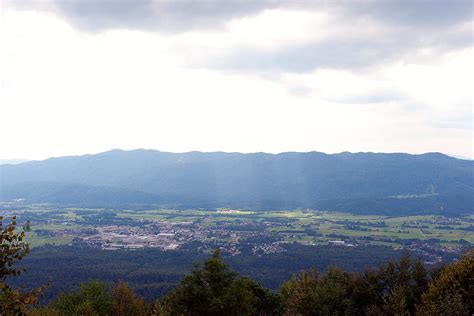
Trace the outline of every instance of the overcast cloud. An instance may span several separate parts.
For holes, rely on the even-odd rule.
[[[471,84],[474,80],[473,47],[473,1],[218,1],[155,1],[147,0],[123,1],[61,0],[15,1],[3,0],[1,4],[0,39],[0,100],[2,112],[1,134],[10,136],[2,139],[0,158],[45,158],[51,156],[97,152],[114,148],[132,149],[140,147],[174,151],[205,150],[282,152],[287,150],[336,152],[343,151],[425,152],[434,150],[473,158],[473,98]]]
[[[145,31],[172,32],[183,32],[193,29],[214,29],[219,25],[223,26],[230,20],[258,14],[265,10],[277,9],[319,12],[326,12],[350,19],[370,18],[394,25],[428,29],[439,29],[472,20],[472,2],[468,0],[443,1],[439,0],[428,0],[410,1],[404,0],[392,1],[367,0],[349,1],[315,1],[301,0],[297,1],[247,0],[204,0],[200,1],[190,0],[117,0],[113,1],[81,0],[48,0],[36,1],[32,0],[20,1],[7,0],[7,4],[18,8],[42,10],[52,10],[63,16],[74,26],[92,32],[115,28],[136,29]],[[339,22],[351,24],[354,20]]]
[[[228,26],[253,17],[276,14],[281,24],[278,31],[283,28],[292,29],[296,23],[305,35],[302,39],[301,34],[287,33],[288,38],[300,38],[295,42],[279,43],[278,33],[274,34],[273,42],[265,47],[246,42],[232,44],[232,49],[224,52],[212,42],[210,46],[201,48],[198,43],[188,43],[204,50],[199,58],[189,59],[197,67],[215,67],[221,69],[239,70],[304,72],[320,68],[361,68],[403,57],[418,49],[429,49],[441,51],[472,46],[473,37],[472,2],[461,0],[449,1],[375,1],[287,1],[213,0],[195,1],[189,0],[173,1],[133,0],[104,1],[90,0],[32,0],[25,2],[12,2],[17,8],[42,10],[54,12],[78,30],[95,33],[116,29],[136,30],[162,34],[174,35],[192,32],[197,33],[221,33],[224,37],[233,28]],[[275,20],[266,20],[256,22],[255,28],[271,26]],[[293,20],[291,14],[302,17],[303,21]],[[219,54],[213,54],[214,47]]]

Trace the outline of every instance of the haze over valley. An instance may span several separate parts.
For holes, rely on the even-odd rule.
[[[395,215],[406,214],[433,213],[446,215],[465,214],[472,211],[474,187],[474,162],[452,158],[438,153],[418,155],[401,154],[351,153],[347,152],[329,155],[319,152],[268,154],[262,153],[248,154],[215,152],[211,153],[192,152],[179,154],[149,150],[138,150],[130,151],[114,150],[100,154],[69,157],[52,158],[47,160],[0,166],[2,178],[1,200],[23,199],[27,202],[58,203],[87,206],[116,205],[159,205],[163,206],[209,208],[228,207],[258,209],[313,208],[327,210]]]
[[[474,140],[473,136],[474,24],[472,0],[251,0],[27,0],[0,0],[0,315],[196,316],[431,315],[474,315]]]

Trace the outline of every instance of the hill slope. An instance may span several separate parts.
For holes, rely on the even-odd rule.
[[[59,189],[60,186],[75,186],[76,198],[79,194],[84,203],[107,203],[110,199],[112,188],[121,192],[113,194],[127,196],[125,203],[170,203],[202,207],[232,206],[237,207],[270,208],[323,206],[330,209],[335,205],[350,204],[357,209],[360,202],[369,200],[377,207],[383,207],[384,203],[400,202],[400,195],[405,199],[417,199],[415,204],[428,203],[417,207],[420,211],[425,208],[450,209],[455,197],[461,197],[462,203],[457,202],[453,211],[473,212],[474,180],[474,161],[456,159],[439,153],[432,153],[420,155],[364,153],[343,153],[330,155],[316,152],[304,153],[284,153],[275,155],[262,153],[248,154],[215,152],[211,153],[192,152],[186,153],[171,153],[148,150],[137,150],[129,151],[113,150],[102,154],[54,158],[42,161],[31,161],[16,165],[0,165],[0,200],[24,197],[34,200],[67,200],[68,190]],[[96,187],[99,192],[107,187],[109,198],[104,199],[100,193],[92,193]],[[45,183],[49,183],[52,195],[45,194]],[[59,194],[61,198],[52,198]]]

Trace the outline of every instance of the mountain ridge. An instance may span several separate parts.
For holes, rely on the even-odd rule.
[[[75,191],[92,192],[91,186],[106,192],[108,204],[111,196],[122,195],[112,190],[120,190],[127,197],[123,203],[141,204],[144,200],[158,204],[189,205],[196,207],[217,207],[231,205],[237,207],[254,207],[265,208],[264,204],[269,201],[272,207],[316,207],[320,201],[352,199],[377,199],[379,206],[381,200],[403,195],[411,196],[436,195],[444,209],[450,209],[451,202],[445,202],[445,196],[451,201],[453,196],[474,196],[474,161],[456,159],[438,152],[415,155],[403,153],[348,153],[329,154],[318,152],[287,152],[275,154],[257,153],[197,152],[175,153],[144,149],[126,151],[117,149],[92,155],[56,157],[40,161],[30,161],[15,165],[0,165],[0,200],[18,198],[25,195],[36,201],[44,200],[48,194],[35,194],[43,184],[50,183],[52,193],[67,195],[67,190],[60,189],[60,184],[76,186]],[[79,194],[85,203],[91,202],[100,203],[100,194]],[[473,211],[471,203],[463,208],[463,212]],[[436,198],[422,198],[418,201],[432,201]],[[22,183],[31,189],[22,188]],[[63,197],[55,200],[68,200]]]
[[[68,158],[72,158],[87,157],[117,153],[147,152],[152,153],[156,153],[173,154],[177,155],[182,154],[230,154],[249,155],[260,154],[278,156],[278,155],[295,154],[319,154],[329,156],[357,155],[362,154],[385,155],[394,155],[417,156],[436,156],[459,160],[463,160],[472,161],[472,159],[466,157],[451,155],[440,152],[427,152],[419,154],[415,154],[402,152],[375,152],[371,151],[363,152],[365,151],[355,152],[345,151],[334,153],[328,153],[317,151],[290,151],[274,153],[261,151],[257,152],[253,152],[223,151],[202,151],[196,150],[179,152],[163,151],[154,149],[140,148],[127,150],[118,148],[96,153],[81,154],[75,155],[55,156],[42,159],[0,159],[0,161],[7,161],[11,160],[16,162],[13,164],[19,164],[39,162],[43,162],[49,160]]]

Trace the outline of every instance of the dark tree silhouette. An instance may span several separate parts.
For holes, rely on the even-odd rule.
[[[259,284],[245,277],[240,277],[225,264],[221,259],[219,250],[215,250],[211,258],[206,261],[202,269],[196,265],[190,274],[184,277],[177,289],[164,298],[159,309],[162,315],[261,315],[274,314],[278,308],[279,304],[277,296],[265,289]]]

